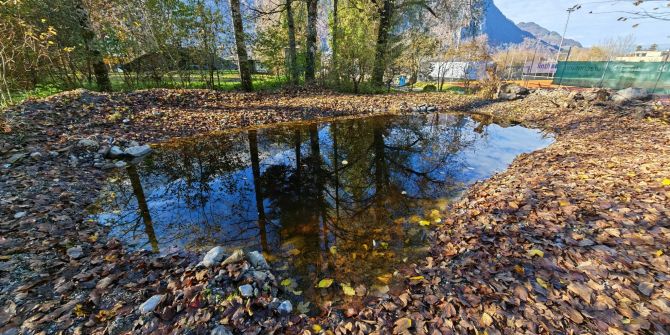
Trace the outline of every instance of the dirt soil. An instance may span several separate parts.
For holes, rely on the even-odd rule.
[[[23,104],[5,112],[0,124],[0,314],[0,334],[75,333],[87,334],[154,333],[205,334],[323,333],[350,334],[440,334],[461,333],[516,334],[625,333],[670,334],[670,257],[670,131],[668,106],[652,103],[618,106],[608,102],[588,102],[561,92],[539,91],[522,100],[507,102],[478,101],[474,97],[449,94],[406,94],[375,96],[356,96],[317,92],[266,94],[221,93],[206,91],[153,90],[108,96],[79,90]],[[424,103],[442,110],[458,110],[487,115],[496,120],[514,120],[555,133],[556,142],[548,148],[517,158],[509,169],[475,185],[443,214],[444,224],[432,231],[433,246],[430,257],[397,273],[407,282],[406,290],[378,297],[356,296],[338,304],[323,307],[323,315],[309,317],[281,306],[281,287],[270,271],[251,256],[231,255],[223,264],[219,258],[211,265],[197,265],[203,257],[178,250],[162,255],[127,251],[99,225],[86,219],[86,207],[93,203],[109,170],[98,150],[113,144],[154,143],[175,137],[278,122],[410,112]],[[257,290],[246,298],[238,288],[246,284]]]

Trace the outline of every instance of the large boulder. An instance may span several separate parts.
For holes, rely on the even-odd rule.
[[[627,103],[632,101],[647,100],[652,96],[646,89],[642,88],[635,88],[631,87],[616,92],[612,98],[615,103],[622,104]]]
[[[529,90],[526,88],[519,85],[508,83],[500,86],[500,87],[497,93],[497,98],[505,100],[514,100],[523,98],[529,94]]]
[[[587,91],[583,93],[582,94],[585,100],[589,102],[602,102],[607,101],[610,99],[611,95],[610,91],[606,89],[600,88],[596,88],[589,91]]]

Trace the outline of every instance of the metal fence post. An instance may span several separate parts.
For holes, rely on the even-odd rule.
[[[655,94],[659,83],[662,76],[665,70],[666,65],[668,60],[668,58],[670,55],[670,50],[666,55],[660,69],[659,74],[655,83],[654,88],[651,93],[654,94]]]
[[[607,62],[602,75],[599,83],[598,88],[602,88],[602,84],[603,84],[606,73],[609,67],[609,65],[611,61],[611,57],[609,57]]]
[[[561,87],[563,78],[567,65],[567,63],[571,54],[572,48],[572,46],[571,45],[566,56],[565,63],[563,70],[559,78],[558,84],[559,88]],[[558,71],[558,64],[557,62],[557,67],[556,71]]]

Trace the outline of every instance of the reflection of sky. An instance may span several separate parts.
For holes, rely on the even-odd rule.
[[[397,192],[406,191],[409,198],[435,199],[452,196],[463,187],[452,187],[459,183],[468,184],[487,177],[503,169],[519,154],[532,151],[548,145],[552,140],[544,138],[538,131],[517,127],[502,128],[496,125],[487,126],[482,135],[473,131],[476,123],[468,119],[459,130],[454,127],[454,119],[450,116],[441,117],[439,125],[429,125],[418,117],[409,122],[398,119],[389,123],[384,143],[391,148],[414,142],[411,130],[419,131],[423,137],[411,152],[387,148],[387,154],[398,153],[406,166],[417,172],[429,172],[428,177],[436,182],[427,182],[424,176],[409,173],[391,164],[389,174],[390,182]],[[183,177],[171,181],[158,170],[145,171],[142,165],[138,168],[159,244],[163,247],[175,245],[205,249],[213,245],[220,244],[230,248],[247,247],[259,249],[259,235],[252,169],[247,155],[243,155],[247,166],[213,177],[204,188],[196,182],[188,186]],[[145,247],[144,229],[131,188],[127,182],[110,186],[127,205],[120,205],[120,212],[100,214],[98,219],[104,223],[121,222],[112,226],[112,234]],[[284,143],[270,141],[263,131],[259,131],[258,139],[261,175],[269,167],[275,165],[295,166],[295,153],[291,140]],[[319,128],[320,149],[325,168],[332,171],[333,141],[329,124]],[[267,229],[269,243],[276,246],[280,243],[278,222],[269,222]],[[304,127],[301,140],[303,160],[309,155],[310,148],[309,135]],[[353,195],[345,194],[346,185],[340,185],[340,196],[342,200],[351,200]],[[362,163],[373,167],[374,156],[371,151]],[[366,182],[372,186],[364,192],[369,197],[375,196],[374,183]],[[461,145],[454,149],[449,146],[455,135]],[[269,200],[264,199],[265,213],[271,213]],[[135,234],[123,235],[131,227],[137,230]],[[360,136],[371,136],[372,132],[367,128]],[[326,201],[332,205],[334,199],[326,197]],[[159,159],[162,152],[156,152],[154,158]],[[244,136],[237,136],[237,141],[244,141]],[[340,205],[352,206],[351,202],[344,202]],[[327,193],[334,194],[330,185]],[[248,144],[237,147],[248,148]],[[315,213],[320,209],[312,208]]]
[[[480,140],[474,147],[467,148],[459,153],[459,154],[466,163],[466,169],[458,176],[458,180],[467,183],[472,183],[490,176],[505,169],[519,154],[526,153],[545,147],[552,143],[552,139],[548,137],[542,137],[537,130],[529,129],[520,126],[516,126],[505,128],[493,124],[486,127],[485,138]]]

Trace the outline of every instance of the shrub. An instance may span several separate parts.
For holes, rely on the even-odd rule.
[[[435,92],[437,91],[437,87],[434,85],[430,84],[423,87],[423,92]]]

